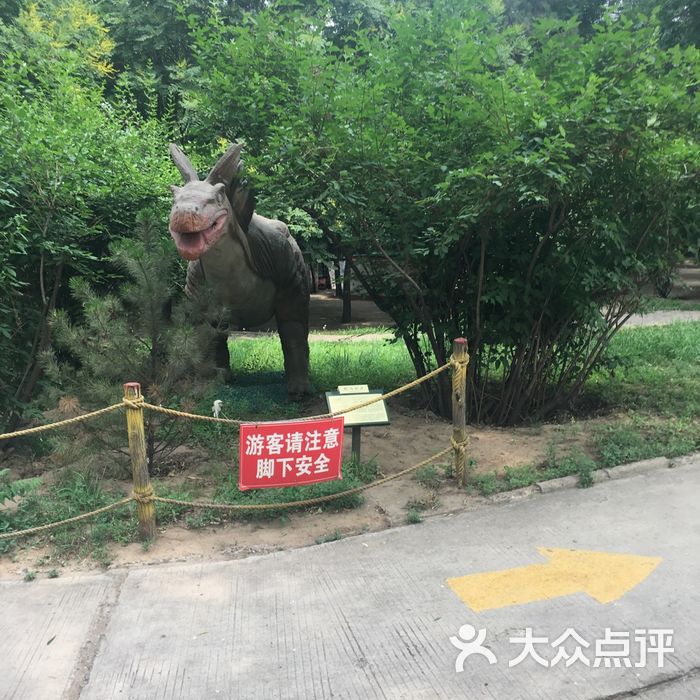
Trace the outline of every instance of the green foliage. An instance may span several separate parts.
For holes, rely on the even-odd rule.
[[[0,236],[0,355],[0,415],[9,428],[28,410],[41,378],[40,356],[51,344],[50,317],[56,307],[72,318],[79,309],[69,293],[70,278],[81,276],[97,291],[109,290],[121,273],[106,263],[109,241],[132,233],[137,212],[146,204],[164,209],[173,172],[165,148],[169,138],[190,142],[197,164],[232,139],[245,139],[248,176],[259,191],[260,213],[286,217],[313,259],[345,256],[372,297],[395,318],[415,372],[421,374],[448,358],[452,338],[468,333],[471,352],[469,406],[471,418],[504,424],[551,414],[574,401],[620,323],[638,305],[640,284],[666,280],[681,255],[697,245],[698,15],[687,2],[570,0],[566,2],[506,0],[474,3],[337,0],[293,6],[283,2],[212,3],[207,0],[169,0],[159,3],[40,0],[37,4],[9,2],[0,7]],[[441,412],[449,413],[449,380],[435,382]]]
[[[0,469],[0,504],[6,499],[12,499],[18,496],[25,496],[34,492],[39,488],[42,482],[41,477],[35,477],[15,480],[11,480],[10,469]]]
[[[406,524],[417,524],[422,522],[423,518],[421,514],[418,510],[414,509],[409,509],[406,515]]]
[[[551,446],[544,462],[539,465],[529,465],[515,468],[505,467],[502,474],[489,473],[472,475],[469,480],[469,485],[480,493],[486,496],[501,492],[530,486],[538,482],[578,474],[580,487],[590,487],[593,482],[592,474],[599,466],[596,462],[586,455],[576,451],[570,453],[560,459],[557,455],[554,446]]]
[[[656,15],[659,23],[659,38],[664,46],[700,44],[700,14],[688,0],[610,0],[503,0],[504,13],[508,23],[531,23],[538,19],[548,17],[566,20],[577,18],[579,32],[586,37],[596,31],[596,26],[605,21],[606,14],[637,21],[647,16]]]
[[[337,541],[343,538],[342,532],[338,529],[334,530],[334,531],[322,536],[317,537],[315,541],[316,544],[321,544],[329,542]]]
[[[695,47],[665,49],[659,46],[657,20],[611,14],[591,19],[591,31],[580,33],[576,20],[541,19],[530,27],[500,25],[498,12],[441,2],[388,16],[389,33],[358,30],[350,48],[329,42],[320,23],[272,5],[232,27],[215,20],[193,29],[197,69],[180,75],[192,137],[208,149],[222,134],[247,141],[250,176],[283,211],[293,203],[308,213],[338,251],[354,260],[356,273],[374,299],[393,316],[418,374],[445,360],[453,338],[470,332],[470,417],[505,424],[551,413],[573,401],[620,324],[638,303],[640,283],[664,275],[698,233],[695,176],[699,152],[696,134],[698,53]],[[449,384],[440,383],[441,411],[449,411]]]
[[[110,236],[130,230],[136,210],[162,196],[171,174],[163,146],[165,128],[154,120],[137,117],[126,100],[105,103],[104,82],[111,73],[109,55],[112,45],[98,16],[81,0],[66,3],[43,2],[26,6],[15,23],[0,26],[0,163],[0,264],[3,293],[0,303],[0,398],[0,421],[13,426],[34,395],[41,375],[39,357],[50,345],[49,317],[53,309],[66,305],[68,280],[77,272],[100,284],[108,272],[102,261]]]
[[[61,474],[56,483],[45,492],[34,491],[26,495],[20,502],[16,511],[0,511],[0,531],[5,532],[24,529],[62,520],[96,509],[123,498],[123,493],[104,489],[99,478],[92,474],[69,470]],[[51,532],[52,542],[57,549],[65,553],[77,553],[86,549],[98,555],[102,552],[107,541],[115,541],[123,543],[132,541],[137,535],[137,521],[133,505],[102,513],[89,520],[89,524],[79,523],[58,528]],[[2,552],[8,551],[16,544],[10,540],[2,543]]]
[[[191,409],[197,397],[206,387],[198,385],[196,379],[206,368],[203,350],[211,331],[206,324],[194,328],[186,319],[186,304],[174,302],[179,290],[174,280],[178,265],[173,247],[161,233],[163,223],[151,213],[145,212],[139,217],[135,239],[120,239],[111,246],[111,262],[122,271],[127,281],[113,293],[100,296],[85,279],[73,278],[71,285],[72,291],[82,310],[81,323],[72,323],[65,312],[55,313],[53,324],[58,352],[46,360],[48,373],[55,381],[59,392],[69,391],[85,406],[102,406],[112,404],[121,394],[121,386],[126,381],[140,382],[143,395],[151,402],[171,404],[183,396]],[[152,412],[144,412],[148,463],[153,470],[158,469],[158,460],[185,440],[190,424]],[[91,424],[83,428],[92,439],[86,446],[89,451],[94,450],[95,442],[114,451],[123,449],[123,415],[108,414],[95,430]]]
[[[601,429],[596,436],[597,449],[599,453],[601,466],[609,467],[660,456],[674,457],[690,453],[700,448],[700,438],[697,421],[681,420],[675,419],[660,421],[654,418],[633,415],[631,419],[618,421]]]
[[[303,486],[283,488],[253,489],[241,492],[238,487],[238,475],[235,469],[228,479],[217,487],[214,498],[218,502],[234,504],[269,504],[271,508],[258,511],[233,511],[227,516],[233,519],[253,520],[258,519],[273,519],[294,511],[309,508],[303,506],[290,509],[275,509],[273,504],[308,499],[345,492],[370,481],[376,476],[376,468],[369,468],[364,464],[352,461],[342,464],[343,480],[331,481]],[[336,512],[341,510],[359,507],[364,501],[362,495],[356,493],[338,497],[328,502],[314,505],[312,509]]]
[[[428,465],[417,470],[413,478],[426,488],[436,490],[441,486],[442,480],[437,470],[434,466]]]
[[[679,322],[669,326],[657,327],[642,327],[626,329],[614,338],[604,356],[602,366],[587,382],[582,398],[586,405],[590,403],[598,409],[640,411],[685,419],[700,417],[700,322]]]

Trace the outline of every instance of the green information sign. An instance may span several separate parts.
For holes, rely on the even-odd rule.
[[[345,427],[377,425],[385,425],[390,423],[385,402],[383,400],[359,409],[343,413]],[[335,413],[363,403],[375,397],[384,395],[382,390],[373,390],[360,393],[346,393],[338,391],[326,392],[327,405],[330,412]],[[338,387],[344,389],[350,387]]]

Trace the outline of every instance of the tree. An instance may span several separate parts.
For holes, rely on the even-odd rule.
[[[213,336],[213,327],[199,323],[195,328],[185,317],[191,305],[184,300],[180,285],[181,271],[174,247],[169,239],[161,233],[166,225],[161,216],[145,210],[138,217],[135,238],[122,238],[112,243],[110,261],[127,279],[113,293],[99,294],[85,279],[76,277],[71,280],[71,290],[81,309],[80,318],[73,322],[65,311],[56,311],[51,322],[55,333],[55,350],[44,357],[44,363],[56,385],[54,392],[76,396],[81,405],[99,407],[113,403],[125,381],[137,381],[150,402],[171,402],[179,397],[190,410],[205,387],[199,379],[205,371],[205,354],[201,350]],[[188,424],[158,413],[145,412],[146,449],[149,466],[156,468],[160,460],[185,439]],[[92,441],[117,453],[123,446],[123,415],[106,417],[98,428],[89,433]]]
[[[80,0],[65,4],[33,4],[20,13],[17,23],[0,28],[0,51],[4,56],[0,69],[0,212],[4,287],[0,309],[0,352],[4,359],[0,372],[0,418],[9,430],[14,428],[36,391],[41,375],[40,354],[50,346],[51,330],[47,320],[54,309],[68,302],[68,279],[77,272],[98,282],[108,275],[101,260],[111,235],[132,228],[136,210],[162,196],[171,177],[165,146],[164,129],[154,120],[140,118],[126,100],[107,105],[104,98],[104,81],[113,71],[108,58],[112,46],[98,17]]]
[[[671,47],[677,45],[684,46],[693,45],[697,47],[700,43],[700,7],[691,0],[665,0],[661,3],[657,0],[632,0],[622,5],[633,13],[643,13],[649,16],[657,12],[660,32],[660,41],[664,46]]]
[[[302,208],[351,261],[357,252],[370,253],[354,270],[376,302],[394,318],[419,375],[448,358],[452,338],[467,333],[472,355],[469,376],[470,418],[505,424],[550,414],[574,401],[614,334],[638,306],[640,285],[674,262],[697,233],[697,177],[698,51],[694,47],[662,49],[656,20],[611,13],[582,34],[576,20],[541,19],[528,28],[504,23],[490,12],[436,2],[426,9],[406,6],[394,15],[385,34],[361,30],[345,49],[327,42],[322,25],[301,14],[279,16],[273,6],[237,28],[211,25],[196,37],[197,80],[184,83],[192,135],[205,149],[217,138],[246,140],[251,177],[272,198]],[[449,411],[449,385],[445,379],[438,392],[440,411]]]

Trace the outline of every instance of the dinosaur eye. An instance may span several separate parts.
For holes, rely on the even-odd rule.
[[[225,186],[222,182],[214,186],[215,201],[220,204],[223,202],[225,194]]]

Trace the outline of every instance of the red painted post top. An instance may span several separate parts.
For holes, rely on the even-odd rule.
[[[141,387],[140,383],[136,382],[128,382],[123,384],[124,392],[124,396],[133,396],[137,397],[141,395]]]

